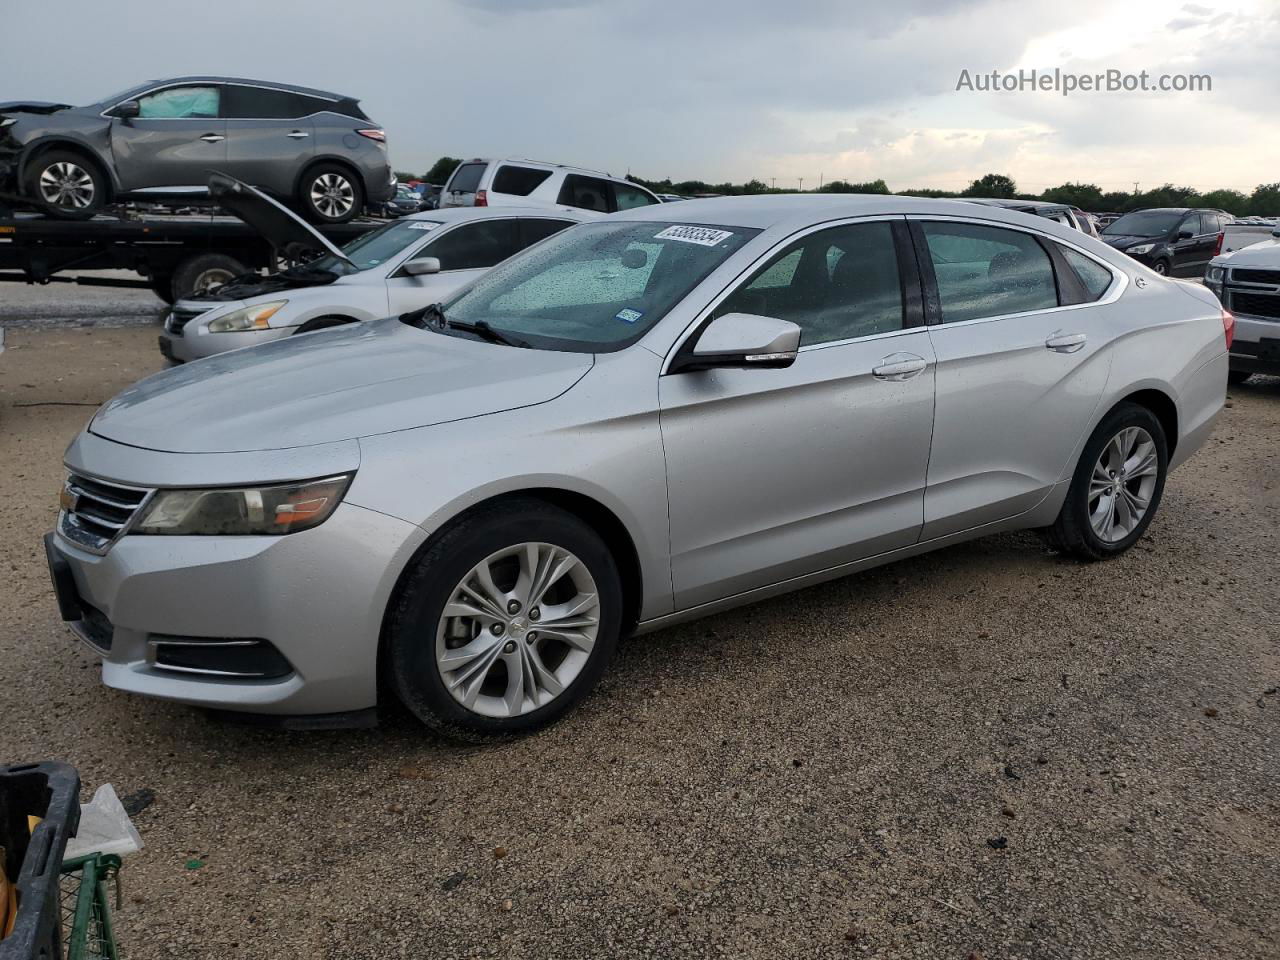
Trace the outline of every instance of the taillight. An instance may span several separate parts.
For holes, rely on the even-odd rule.
[[[1222,312],[1222,320],[1224,329],[1224,333],[1227,349],[1230,350],[1234,339],[1235,319],[1232,313],[1224,309]]]
[[[1219,232],[1217,235],[1216,241],[1212,256],[1216,257],[1221,254],[1224,241],[1224,232]]]
[[[481,207],[487,206],[487,191],[483,190],[476,190],[474,201],[474,206]]]
[[[385,143],[386,139],[385,130],[374,128],[368,128],[366,129],[357,129],[355,132],[362,136],[381,143]]]

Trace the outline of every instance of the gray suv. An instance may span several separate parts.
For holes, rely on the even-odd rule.
[[[231,78],[200,76],[148,82],[84,107],[30,102],[0,104],[0,193],[14,195],[59,217],[81,219],[94,215],[110,200],[127,197],[137,199],[205,192],[211,170],[254,185],[297,206],[304,215],[318,223],[343,223],[358,214],[367,202],[380,202],[391,196],[394,182],[387,155],[384,131],[365,114],[355,99],[310,88]]]

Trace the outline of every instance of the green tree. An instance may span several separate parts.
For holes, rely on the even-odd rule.
[[[1204,194],[1201,199],[1205,206],[1222,209],[1236,216],[1245,215],[1250,205],[1249,197],[1237,190],[1223,188],[1214,190]]]
[[[1103,193],[1099,187],[1093,184],[1068,182],[1059,186],[1046,189],[1040,198],[1049,202],[1069,204],[1088,211],[1101,209]]]
[[[1017,193],[1015,181],[1006,175],[990,173],[974,181],[961,195],[967,197],[1004,198],[1014,198]]]
[[[426,182],[434,184],[444,184],[457,166],[463,161],[459,159],[447,156],[441,156],[422,178]]]
[[[1134,208],[1133,204],[1135,195],[1124,191],[1111,191],[1103,194],[1100,199],[1098,208],[1093,212],[1113,212],[1122,213]]]
[[[1268,216],[1280,216],[1280,182],[1267,184],[1261,184],[1257,186],[1248,200],[1247,215]]]
[[[890,192],[883,178],[868,182],[854,183],[843,180],[833,180],[823,185],[820,192],[833,193],[864,194],[888,195]]]
[[[393,173],[397,180],[402,182],[414,179],[417,179],[417,175],[406,171],[395,170]]]
[[[955,192],[932,188],[914,188],[896,192],[897,195],[930,198],[954,198],[959,195]]]

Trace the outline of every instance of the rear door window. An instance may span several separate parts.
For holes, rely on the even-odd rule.
[[[288,91],[232,84],[224,87],[223,106],[223,117],[235,119],[296,119],[312,113],[311,99]]]
[[[573,225],[574,221],[554,219],[532,218],[518,220],[518,248],[523,249]]]
[[[944,324],[1052,308],[1059,305],[1055,277],[1049,255],[1033,235],[1017,231],[959,222],[923,222],[923,228],[936,280]]]
[[[220,88],[216,86],[183,86],[163,89],[139,98],[139,118],[150,119],[219,118]]]
[[[1080,279],[1088,294],[1088,301],[1096,301],[1109,289],[1114,278],[1111,272],[1096,261],[1073,249],[1059,245],[1059,248],[1068,264]]]
[[[505,163],[497,169],[492,186],[494,192],[518,196],[527,196],[551,176],[551,171]]]
[[[598,178],[571,174],[566,177],[558,198],[559,203],[569,206],[602,212],[610,212],[611,185],[609,181]]]
[[[442,270],[480,269],[492,267],[516,252],[516,220],[509,218],[495,218],[462,225],[448,231],[419,251],[419,256],[429,256],[439,258]]]
[[[462,163],[454,173],[447,187],[448,192],[475,193],[479,186],[487,165],[482,162],[476,163]]]

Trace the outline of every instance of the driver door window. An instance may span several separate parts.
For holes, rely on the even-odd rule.
[[[163,89],[139,98],[139,119],[210,119],[219,117],[220,92],[217,86],[193,86]]]

